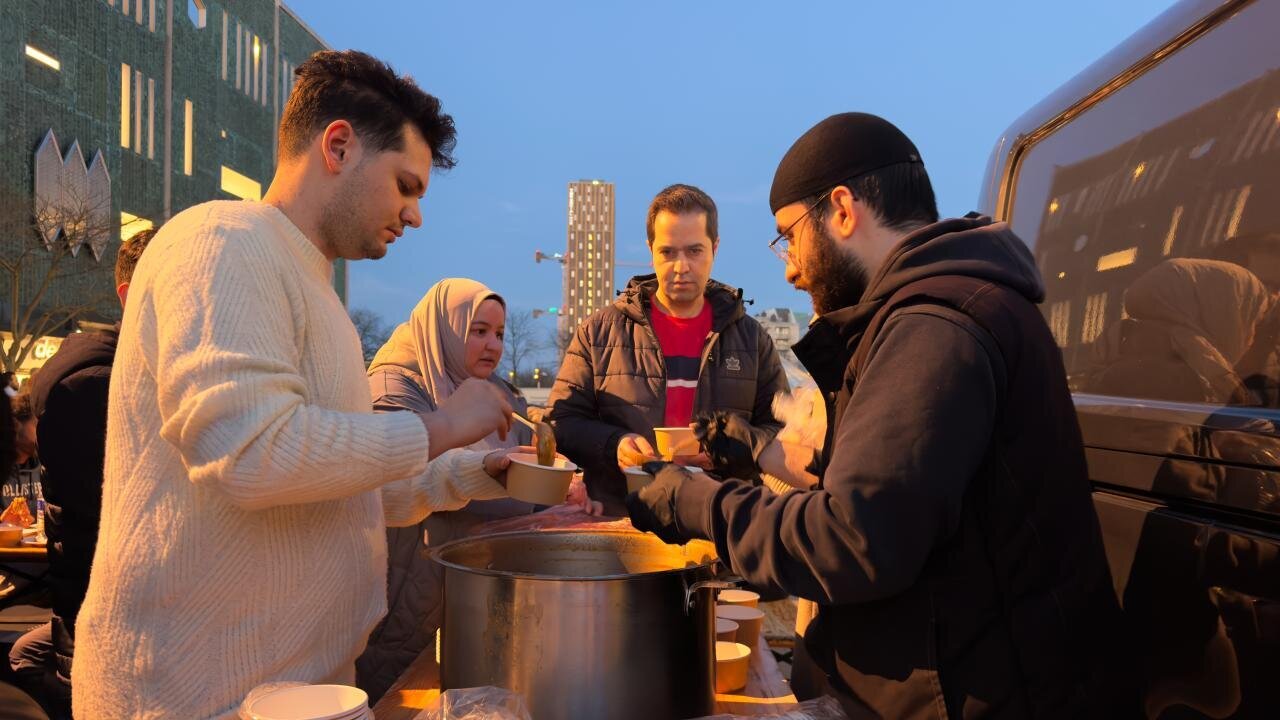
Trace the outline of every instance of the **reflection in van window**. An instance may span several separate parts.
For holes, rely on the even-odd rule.
[[[1280,67],[1274,66],[1273,34],[1246,31],[1251,27],[1280,27],[1280,5],[1257,2],[1031,147],[1019,166],[1011,220],[1014,230],[1031,244],[1047,288],[1043,310],[1061,348],[1073,391],[1224,405],[1280,407],[1280,154]]]

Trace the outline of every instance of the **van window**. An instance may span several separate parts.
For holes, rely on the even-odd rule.
[[[1100,396],[1152,399],[1184,413],[1199,406],[1253,408],[1247,416],[1280,418],[1280,292],[1280,56],[1272,29],[1280,27],[1280,3],[1253,3],[1030,148],[1018,166],[1011,222],[1015,231],[1031,245],[1046,284],[1045,316],[1062,351],[1073,392]]]

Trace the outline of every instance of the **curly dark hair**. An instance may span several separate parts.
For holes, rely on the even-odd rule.
[[[331,122],[340,119],[348,121],[362,140],[378,152],[403,149],[404,124],[411,123],[419,130],[431,150],[433,167],[450,169],[457,164],[452,154],[457,139],[453,118],[443,112],[439,99],[421,89],[410,77],[399,75],[386,63],[362,52],[353,50],[335,51],[317,51],[295,69],[297,81],[285,107],[279,127],[279,146],[282,159],[303,154],[308,143]]]
[[[147,246],[159,229],[154,227],[137,232],[122,243],[119,249],[115,266],[115,282],[117,286],[131,281],[132,276],[138,262]]]

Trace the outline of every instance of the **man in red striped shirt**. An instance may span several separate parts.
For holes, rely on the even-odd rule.
[[[781,427],[770,410],[775,393],[789,390],[776,349],[762,326],[745,312],[740,291],[709,278],[719,241],[716,205],[706,193],[693,186],[676,184],[661,191],[650,205],[645,228],[656,274],[634,277],[614,303],[592,315],[576,330],[551,395],[551,415],[560,449],[585,470],[585,481],[593,499],[602,501],[610,514],[624,514],[625,481],[620,469],[655,457],[653,427],[688,426],[695,414],[721,410],[737,415],[748,424],[752,456],[756,458]],[[709,465],[704,457],[680,459]]]

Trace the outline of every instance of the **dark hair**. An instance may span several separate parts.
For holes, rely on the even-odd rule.
[[[706,216],[706,233],[714,245],[718,240],[718,215],[715,203],[705,192],[694,186],[683,184],[673,184],[659,192],[649,206],[646,222],[647,242],[651,247],[655,239],[654,225],[657,214],[661,211],[667,211],[676,215],[703,212]]]
[[[389,65],[365,53],[353,50],[329,51],[315,52],[295,70],[297,81],[284,109],[279,128],[280,157],[293,157],[303,153],[308,143],[329,124],[340,119],[348,121],[362,140],[378,152],[403,149],[405,123],[412,123],[420,132],[431,150],[433,167],[444,169],[452,168],[456,163],[451,154],[457,140],[453,118],[442,112],[439,99],[423,91],[410,77],[397,75]]]
[[[882,225],[894,230],[907,231],[939,221],[935,195],[923,163],[898,163],[850,179],[837,185],[848,187],[852,194],[873,212]],[[825,220],[830,210],[830,205],[822,202],[812,215],[816,221]],[[804,201],[807,206],[818,204],[822,197],[829,194],[830,190],[809,197]]]
[[[158,228],[149,228],[137,232],[122,243],[119,249],[114,270],[116,286],[130,282],[134,271],[139,260],[147,246],[158,231]]]
[[[30,421],[34,416],[33,406],[30,393],[26,391],[21,391],[10,400],[12,415],[15,422],[24,423]]]

